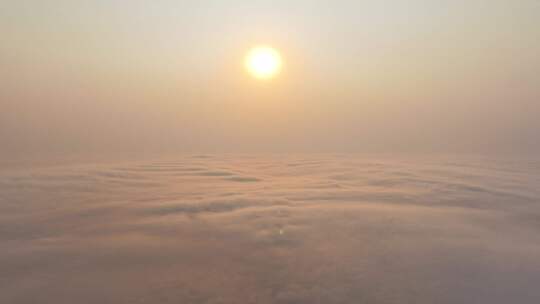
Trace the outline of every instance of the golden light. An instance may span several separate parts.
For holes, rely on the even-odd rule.
[[[281,56],[277,50],[273,48],[266,46],[259,46],[250,50],[246,57],[245,62],[245,66],[248,71],[255,77],[259,79],[269,79],[275,77],[281,71],[282,65],[282,60]]]

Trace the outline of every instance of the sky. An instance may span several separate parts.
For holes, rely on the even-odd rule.
[[[510,153],[533,154],[540,151],[540,0],[509,1],[423,1],[419,0],[401,1],[132,1],[2,0],[0,14],[0,127],[1,157],[121,153],[316,152],[433,153]],[[270,45],[279,50],[284,60],[283,73],[270,81],[255,80],[243,68],[243,58],[250,48],[261,44]]]

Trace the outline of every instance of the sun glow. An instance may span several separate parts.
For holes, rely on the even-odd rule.
[[[275,77],[281,71],[282,65],[282,60],[281,56],[277,50],[273,48],[265,46],[260,46],[254,48],[250,50],[246,57],[245,62],[245,66],[248,71],[255,77],[259,79],[269,79]]]

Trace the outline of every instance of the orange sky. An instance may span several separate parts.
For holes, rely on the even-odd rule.
[[[46,1],[10,1],[0,13],[0,66],[0,104],[0,139],[4,156],[31,154],[107,153],[129,151],[156,152],[511,152],[529,153],[540,150],[540,4],[536,1],[419,1],[156,1]],[[256,81],[244,71],[242,61],[249,47],[266,43],[280,50],[286,63],[280,76],[268,82]]]

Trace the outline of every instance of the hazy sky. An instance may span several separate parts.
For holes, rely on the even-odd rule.
[[[78,153],[165,152],[447,152],[540,152],[540,0],[505,1],[414,0],[406,1],[136,1],[0,0],[0,130],[1,156],[40,154],[57,155]],[[242,60],[249,48],[259,44],[269,44],[280,50],[285,61],[284,70],[278,78],[266,82],[256,81],[243,70]]]

